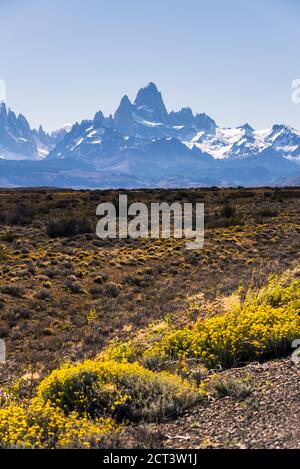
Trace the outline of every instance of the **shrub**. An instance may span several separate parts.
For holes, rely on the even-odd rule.
[[[15,237],[12,231],[6,231],[6,232],[2,234],[0,239],[5,242],[10,243],[12,243],[15,239]]]
[[[50,238],[67,237],[71,237],[80,234],[90,233],[94,230],[89,220],[85,219],[69,218],[62,218],[62,219],[54,221],[49,222],[47,229],[47,233]]]
[[[107,280],[108,276],[105,274],[101,274],[103,275],[99,275],[93,279],[93,281],[95,284],[99,284],[102,285]]]
[[[20,225],[22,226],[29,225],[33,222],[34,212],[32,208],[28,206],[24,205],[18,205],[12,212],[9,217],[9,224],[14,225]]]
[[[44,300],[48,300],[52,298],[52,296],[50,292],[48,290],[44,289],[39,291],[38,291],[35,296],[37,299]]]
[[[0,287],[0,292],[14,297],[22,297],[24,292],[22,288],[15,285],[7,285]]]
[[[11,323],[11,321],[14,322],[14,321],[18,322],[19,320],[28,319],[32,316],[32,311],[28,308],[26,308],[22,306],[17,306],[11,309],[9,313],[7,313],[7,318]]]
[[[97,419],[93,421],[89,419],[85,416],[81,417],[73,411],[67,417],[62,410],[52,406],[49,402],[44,402],[42,399],[34,398],[28,407],[12,404],[5,408],[0,410],[0,449],[11,448],[46,448],[50,449],[61,448],[100,448],[107,434],[119,430],[111,419]]]
[[[221,209],[221,210],[220,214],[222,218],[226,218],[229,219],[235,216],[236,211],[235,208],[227,204]]]
[[[81,285],[80,284],[68,279],[68,280],[65,281],[65,286],[68,291],[75,294],[83,293],[83,289]]]
[[[0,261],[4,261],[4,262],[8,260],[8,256],[2,246],[0,244]]]
[[[112,283],[105,285],[105,294],[108,296],[115,298],[119,295],[120,291],[119,287],[116,285]]]
[[[216,215],[210,216],[207,217],[207,222],[206,224],[208,228],[227,228],[235,226],[243,226],[244,222],[243,218],[239,215],[230,217],[222,217],[220,218],[217,213]]]
[[[197,358],[210,368],[220,367],[225,368],[244,364],[252,360],[272,358],[283,356],[290,351],[292,341],[300,336],[300,280],[295,280],[286,285],[286,278],[282,277],[281,282],[278,278],[274,278],[271,283],[257,293],[252,292],[248,293],[244,304],[228,312],[204,319],[191,326],[180,329],[172,328],[167,330],[155,339],[142,341],[138,338],[127,343],[120,343],[115,350],[114,359],[120,359],[132,358],[143,363],[160,359],[161,362],[169,360],[180,360],[184,358]],[[112,349],[108,348],[108,353],[112,355]]]
[[[163,373],[155,373],[145,369],[138,364],[120,363],[112,361],[94,361],[90,360],[76,365],[65,365],[61,368],[52,372],[40,385],[38,391],[40,397],[64,410],[66,416],[75,411],[81,415],[87,414],[93,418],[97,416],[106,417],[111,416],[118,421],[156,421],[166,417],[174,417],[182,410],[191,406],[198,400],[200,395],[197,390],[176,376]]]
[[[244,380],[233,379],[228,378],[226,379],[217,379],[213,384],[213,386],[218,398],[223,398],[229,396],[239,400],[244,400],[251,396],[252,390],[250,383]]]
[[[101,356],[103,359],[110,360],[114,360],[120,362],[127,361],[132,363],[138,361],[147,368],[154,370],[164,368],[164,362],[169,359],[160,353],[157,355],[152,353],[153,346],[161,342],[163,338],[169,334],[172,330],[172,327],[169,321],[164,320],[155,322],[149,325],[147,329],[140,331],[136,334],[134,339],[125,341],[116,339],[112,340]]]
[[[257,212],[258,216],[263,217],[270,218],[277,217],[278,215],[278,211],[267,209],[265,209]]]

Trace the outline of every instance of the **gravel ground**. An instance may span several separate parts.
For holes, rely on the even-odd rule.
[[[221,373],[221,377],[225,379],[231,378],[249,382],[251,393],[248,398],[241,400],[231,397],[217,398],[211,397],[209,401],[196,407],[177,420],[167,424],[160,425],[158,430],[162,439],[162,447],[167,448],[194,449],[199,448],[243,448],[247,449],[266,448],[278,449],[289,448],[300,448],[300,370],[288,359],[259,364],[257,363],[251,364],[244,368],[231,370]]]

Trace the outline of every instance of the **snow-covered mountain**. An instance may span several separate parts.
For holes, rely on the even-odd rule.
[[[45,158],[53,147],[53,143],[51,138],[40,125],[38,130],[31,129],[27,120],[21,113],[17,116],[14,112],[7,108],[4,102],[0,102],[0,159],[19,160],[39,160]]]
[[[214,137],[203,133],[193,138],[191,142],[185,142],[190,147],[195,146],[200,149],[209,153],[215,158],[243,158],[255,155],[258,155],[268,148],[271,148],[282,156],[296,160],[300,158],[300,132],[287,125],[275,125],[271,128],[256,131],[248,124],[235,129],[223,129],[217,128]]]
[[[52,145],[54,147],[60,142],[62,141],[66,134],[67,134],[72,130],[73,124],[69,123],[64,125],[52,132],[51,132],[50,136]]]
[[[59,158],[74,157],[86,160],[101,161],[104,156],[114,155],[118,152],[127,154],[130,150],[134,152],[148,146],[149,142],[158,141],[162,139],[176,139],[190,149],[196,148],[216,159],[229,159],[244,158],[261,154],[264,150],[271,148],[281,156],[297,160],[300,156],[300,132],[286,125],[274,125],[273,128],[255,131],[248,123],[238,128],[223,129],[218,127],[214,120],[205,114],[194,114],[190,108],[184,108],[177,112],[167,112],[161,94],[154,83],[150,83],[139,91],[133,104],[126,95],[122,99],[114,117],[105,118],[102,113],[98,112],[93,120],[85,120],[80,124],[76,124],[68,134],[50,154],[49,158]]]
[[[51,182],[57,166],[57,176],[63,171],[63,184],[59,178],[59,184],[80,187],[142,187],[177,186],[186,187],[194,185],[270,185],[283,184],[291,180],[298,180],[300,173],[300,132],[286,125],[274,125],[271,129],[255,130],[248,124],[235,128],[221,129],[213,119],[204,113],[196,114],[189,108],[168,112],[166,108],[161,94],[154,83],[149,83],[146,87],[139,90],[133,103],[125,94],[113,116],[106,117],[99,110],[92,119],[65,126],[48,136],[41,127],[38,131],[31,130],[24,116],[17,117],[2,105],[0,112],[0,157],[10,159],[10,154],[22,155],[22,159],[45,159],[38,169],[41,173],[40,182],[46,185],[48,176],[43,175],[47,168],[51,168]],[[30,175],[30,185],[35,183]],[[27,164],[26,171],[32,167]]]

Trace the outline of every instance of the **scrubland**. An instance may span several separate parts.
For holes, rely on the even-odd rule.
[[[129,202],[204,202],[206,215],[205,246],[201,250],[187,251],[184,239],[99,240],[95,233],[97,204],[110,201],[118,205],[118,191],[6,190],[0,191],[0,336],[7,344],[7,363],[0,366],[0,448],[52,448],[175,447],[196,448],[233,447],[300,447],[300,434],[295,423],[299,415],[299,369],[290,360],[292,342],[300,337],[300,188],[271,189],[212,189],[128,191]]]

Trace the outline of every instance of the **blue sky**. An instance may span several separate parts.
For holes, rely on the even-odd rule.
[[[99,108],[106,114],[114,111],[125,92],[133,100],[138,89],[153,80],[162,92],[168,110],[189,106],[196,112],[206,112],[214,118],[218,124],[226,127],[239,125],[247,121],[256,128],[268,127],[276,122],[286,122],[300,129],[300,107],[291,102],[291,82],[300,77],[300,4],[299,0],[87,0],[0,0],[0,77],[6,81],[8,103],[11,108],[26,115],[32,125],[42,124],[49,131],[65,123],[92,117]]]

